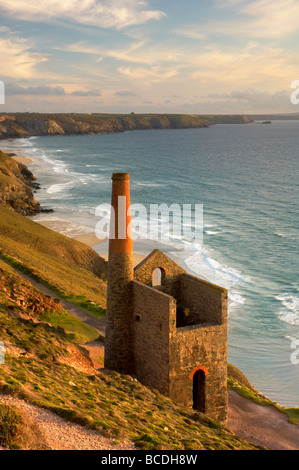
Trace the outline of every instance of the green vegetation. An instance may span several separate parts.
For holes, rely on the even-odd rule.
[[[0,405],[0,445],[7,447],[11,449],[16,448],[20,448],[16,442],[16,437],[23,422],[22,417],[15,407],[4,405]]]
[[[269,399],[255,389],[251,384],[243,373],[238,369],[234,366],[228,363],[228,387],[238,393],[245,398],[250,400],[257,404],[267,406],[272,406],[274,403]]]
[[[46,285],[59,295],[100,316],[104,315],[106,292],[106,283],[99,277],[101,272],[105,272],[105,262],[89,247],[81,243],[56,233],[18,214],[11,209],[0,205],[0,257],[16,268],[40,282]]]
[[[228,363],[228,387],[238,393],[245,398],[252,401],[258,405],[267,406],[274,406],[278,410],[283,413],[287,415],[289,420],[291,423],[299,425],[299,408],[295,408],[287,409],[272,401],[254,388],[242,372],[234,366]]]
[[[0,404],[0,445],[11,450],[27,449],[34,450],[42,450],[47,449],[47,445],[45,444],[44,439],[37,425],[29,417],[14,406],[4,405]]]
[[[51,289],[57,295],[79,306],[90,313],[101,317],[105,316],[106,288],[106,283],[102,280],[106,278],[106,262],[91,248],[81,243],[56,233],[44,227],[21,215],[23,213],[31,213],[38,204],[33,198],[30,184],[35,179],[31,172],[23,165],[16,162],[0,151],[0,204],[0,244],[0,257],[15,268]]]
[[[140,449],[254,449],[254,447],[199,413],[177,406],[156,391],[143,386],[134,378],[115,373],[105,374],[98,374],[80,344],[93,338],[80,322],[74,319],[54,301],[17,275],[12,267],[0,260],[0,323],[1,339],[5,344],[5,364],[0,367],[0,392],[22,398],[41,407],[47,408],[66,419],[88,427],[115,439],[130,439]],[[18,436],[28,434],[27,420],[21,420],[18,411],[4,408],[1,419],[2,445],[11,448],[32,448],[33,444],[23,444]],[[88,371],[82,371],[82,363],[86,365]]]
[[[1,446],[10,450],[45,450],[48,448],[44,438],[37,424],[25,413],[20,411],[17,407],[3,404],[0,404],[0,446]]]
[[[45,295],[29,283],[24,280],[9,266],[4,262],[0,260],[0,306],[9,311],[15,311],[16,308],[20,317],[24,315],[36,321],[47,322],[53,326],[62,328],[70,339],[74,339],[77,343],[83,343],[97,339],[99,335],[98,331],[94,328],[84,323],[63,309],[58,302],[50,297]]]
[[[69,345],[75,345],[62,330],[26,320],[13,318],[0,307],[0,325],[2,340],[10,344],[5,360],[5,366],[0,367],[0,392],[27,399],[37,405],[51,410],[66,419],[94,429],[103,434],[118,439],[127,438],[133,441],[138,448],[147,449],[254,449],[254,446],[248,444],[214,422],[199,414],[175,405],[167,398],[155,391],[143,386],[133,378],[115,373],[92,375],[78,371],[73,367],[65,364],[65,359],[69,357]]]

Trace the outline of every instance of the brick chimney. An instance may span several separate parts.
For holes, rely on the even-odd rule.
[[[130,178],[128,173],[114,173],[112,177],[112,195],[111,204],[112,208],[111,215],[109,247],[108,270],[107,305],[106,320],[105,357],[105,368],[128,374],[134,373],[132,316],[132,297],[131,292],[132,288],[131,283],[134,277],[133,262],[133,243],[130,228],[131,217],[130,212],[130,188],[129,184]]]

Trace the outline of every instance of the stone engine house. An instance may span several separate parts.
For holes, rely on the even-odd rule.
[[[159,250],[155,250],[134,268],[133,263],[133,243],[130,235],[121,233],[124,228],[118,227],[119,201],[126,209],[125,229],[130,229],[130,202],[129,175],[125,173],[117,173],[112,175],[112,203],[115,213],[112,230],[114,234],[109,241],[107,311],[105,350],[105,367],[123,373],[135,375],[141,383],[156,389],[176,402],[204,413],[209,417],[223,424],[227,424],[227,290],[200,279],[189,274]]]

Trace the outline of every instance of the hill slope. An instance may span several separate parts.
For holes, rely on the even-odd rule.
[[[0,393],[22,398],[41,407],[46,408],[66,419],[93,429],[106,436],[119,440],[131,441],[140,449],[254,449],[255,447],[238,438],[231,432],[196,412],[178,406],[155,391],[143,386],[133,378],[115,373],[102,374],[96,369],[87,352],[78,342],[75,335],[67,333],[64,328],[51,326],[52,320],[56,322],[60,314],[62,318],[66,315],[59,305],[46,297],[16,275],[12,269],[0,261],[0,324],[1,338],[5,345],[5,364],[0,367]],[[8,441],[3,440],[0,403],[0,445],[11,446],[21,445],[13,434]],[[21,289],[22,299],[18,293]]]
[[[67,297],[74,297],[74,300],[84,298],[99,305],[101,308],[105,308],[106,288],[105,278],[106,274],[106,262],[100,257],[90,247],[52,231],[38,224],[8,208],[0,205],[0,256],[19,269],[34,276],[34,278],[57,290],[57,293]]]

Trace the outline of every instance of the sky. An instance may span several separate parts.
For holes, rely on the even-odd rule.
[[[189,114],[292,113],[299,112],[299,106],[291,103],[291,83],[299,79],[299,0],[293,0],[40,0],[0,0],[0,80],[5,86],[5,104],[0,104],[0,111],[115,113],[184,113]]]

